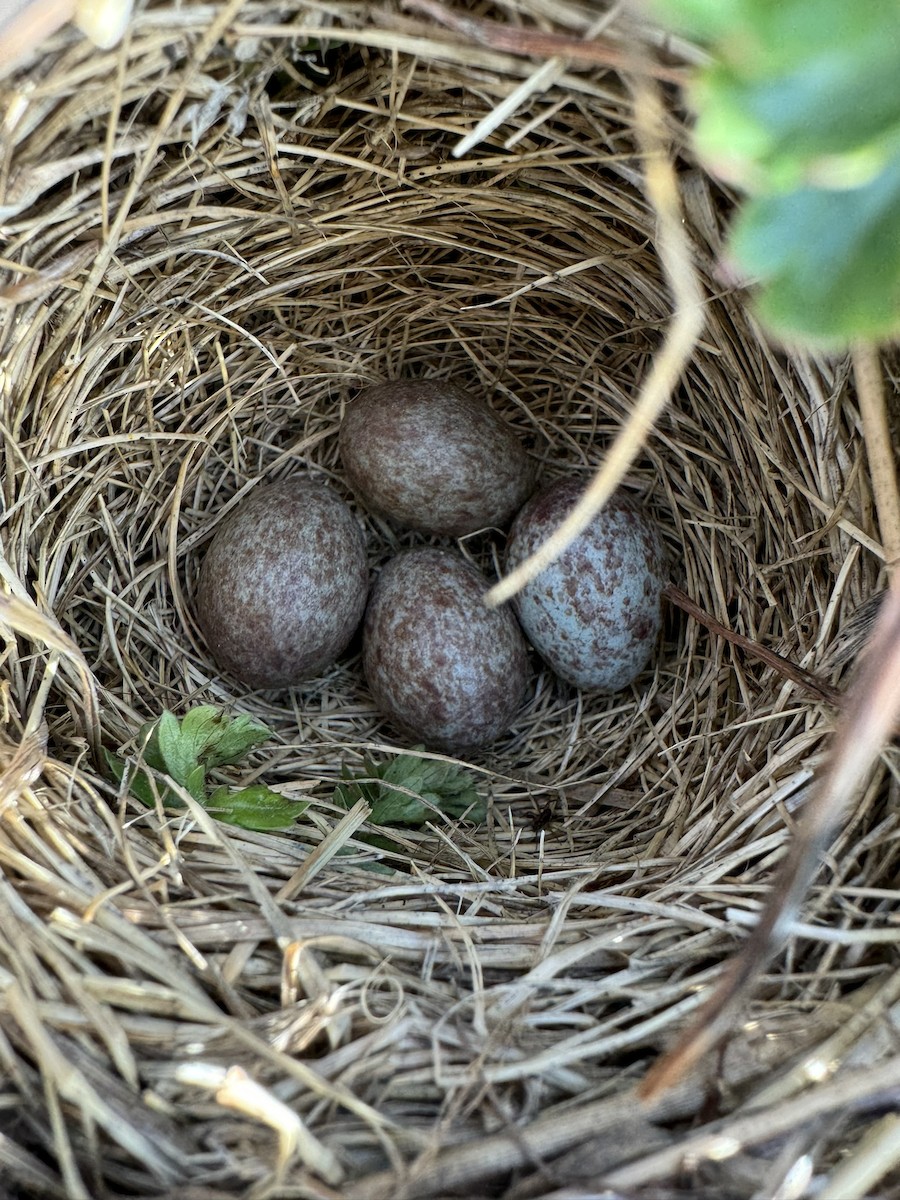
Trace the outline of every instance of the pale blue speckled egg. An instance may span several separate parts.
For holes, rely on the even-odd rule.
[[[661,593],[667,578],[665,555],[661,536],[652,521],[620,490],[562,556],[522,590],[515,602],[519,619],[534,648],[559,677],[582,689],[620,690],[630,684],[648,663],[661,629]],[[507,570],[511,570],[537,549],[558,526],[574,505],[584,487],[580,481],[566,478],[550,485],[529,500],[516,517],[510,532],[506,557]]]

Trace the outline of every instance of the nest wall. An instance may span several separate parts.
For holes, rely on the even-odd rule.
[[[215,36],[201,11],[141,8],[124,46],[104,54],[64,32],[5,85],[9,137],[2,225],[9,276],[2,321],[3,571],[8,639],[3,661],[0,977],[0,1157],[18,1195],[318,1195],[437,1194],[443,1187],[532,1196],[580,1178],[561,1131],[605,1100],[614,1106],[677,1030],[753,918],[834,722],[832,709],[672,609],[654,664],[623,694],[579,694],[536,665],[528,703],[507,736],[466,760],[490,804],[485,826],[440,821],[395,836],[402,853],[385,856],[353,837],[333,859],[310,859],[341,820],[331,792],[342,771],[405,749],[375,712],[352,649],[328,674],[288,693],[250,693],[216,671],[196,627],[191,605],[202,555],[222,518],[257,484],[304,472],[330,482],[360,513],[374,566],[399,547],[424,541],[361,512],[343,481],[336,446],[343,403],[361,386],[407,376],[449,379],[486,395],[528,446],[544,477],[590,477],[630,410],[672,316],[625,85],[609,71],[562,75],[460,159],[453,147],[535,64],[434,39],[427,54],[395,13],[396,45],[354,6],[248,6]],[[673,399],[625,482],[662,526],[678,585],[730,627],[839,685],[859,641],[849,620],[882,586],[882,566],[848,365],[784,352],[766,342],[719,266],[731,200],[693,163],[674,91],[669,120],[688,232],[707,300],[707,327]],[[874,937],[897,873],[891,773],[885,766],[854,811],[804,915],[808,923],[853,931],[847,938],[793,937],[729,1050],[723,1114],[796,1048],[839,1027],[851,996],[882,977],[891,950]],[[95,749],[130,750],[141,722],[206,702],[264,719],[275,738],[254,754],[249,774],[310,806],[290,832],[255,834],[220,825],[202,813],[148,810],[105,777]],[[433,1174],[464,1144],[512,1145],[538,1122],[544,1176],[525,1152],[480,1175]],[[775,1154],[755,1164],[707,1166],[691,1187],[750,1197]],[[662,1127],[637,1124],[611,1169],[682,1133],[695,1096]],[[502,562],[503,535],[487,532],[460,545],[489,575]],[[322,26],[321,42],[287,28]],[[819,1145],[826,1164],[844,1134]]]

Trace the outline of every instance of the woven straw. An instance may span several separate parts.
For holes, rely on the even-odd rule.
[[[3,82],[4,154],[0,166],[3,623],[9,634],[0,678],[0,1176],[9,1196],[99,1197],[559,1196],[802,1196],[859,1156],[900,1073],[885,1021],[898,1015],[896,753],[888,752],[833,847],[786,948],[758,985],[724,1052],[644,1111],[631,1089],[678,1032],[751,926],[833,728],[836,709],[670,606],[658,656],[631,688],[617,695],[577,693],[537,667],[526,707],[509,735],[466,760],[490,806],[485,826],[439,821],[394,836],[403,853],[380,857],[331,799],[340,772],[404,748],[372,708],[355,648],[322,678],[286,694],[247,693],[216,673],[191,613],[198,566],[220,519],[258,483],[310,471],[350,499],[365,522],[373,561],[422,539],[362,514],[343,482],[336,447],[343,402],[360,386],[409,375],[451,379],[485,395],[527,444],[546,479],[569,473],[587,481],[629,413],[673,317],[625,81],[603,68],[555,62],[486,138],[454,158],[459,141],[538,70],[541,62],[473,43],[399,10],[335,3],[139,6],[122,45],[103,51],[68,26],[43,42]],[[660,521],[679,587],[732,630],[841,687],[884,572],[849,365],[773,349],[719,265],[731,201],[693,161],[675,88],[668,124],[689,242],[706,300],[706,326],[679,386],[624,482]],[[97,749],[131,753],[140,723],[205,702],[261,718],[275,733],[240,775],[310,803],[291,831],[251,834],[217,822],[199,808],[150,811],[105,778]],[[520,0],[488,15],[581,38],[597,9]],[[661,38],[615,12],[606,34],[648,55]],[[503,537],[485,533],[462,547],[491,576],[502,562]],[[667,61],[680,69],[694,54],[671,44]],[[840,1196],[872,1195],[858,1177]]]

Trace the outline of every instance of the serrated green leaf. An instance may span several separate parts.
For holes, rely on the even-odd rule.
[[[219,740],[223,726],[228,723],[228,718],[216,707],[209,705],[201,705],[191,709],[179,720],[180,738],[185,745],[191,745],[195,758],[198,762],[208,757],[209,752]]]
[[[241,715],[232,719],[222,718],[217,728],[215,740],[210,743],[202,756],[210,767],[230,765],[245,757],[250,750],[270,739],[272,735],[268,727],[247,715]]]
[[[180,720],[180,725],[182,733],[196,739],[208,740],[207,729],[219,725],[227,719],[220,709],[213,705],[197,705],[190,709]]]
[[[307,802],[294,802],[262,785],[254,785],[237,791],[222,787],[215,789],[204,804],[212,815],[225,822],[250,830],[263,831],[289,828],[307,808]]]
[[[231,718],[212,705],[201,705],[190,710],[180,721],[167,709],[158,720],[142,725],[137,741],[144,746],[144,758],[148,765],[165,771],[182,782],[198,762],[210,768],[233,764],[243,758],[252,748],[271,738],[271,731],[263,724],[246,715]]]
[[[730,249],[738,265],[750,276],[762,279],[757,308],[763,320],[782,335],[799,336],[837,344],[856,338],[886,338],[900,335],[900,158],[867,186],[851,190],[801,189],[787,195],[759,198],[749,201],[734,226]]]
[[[230,718],[210,704],[192,708],[180,721],[166,709],[158,720],[144,724],[138,734],[137,743],[146,764],[170,777],[202,805],[217,809],[221,819],[251,829],[278,829],[288,827],[307,807],[305,802],[293,803],[261,784],[238,790],[221,787],[208,796],[206,777],[208,768],[232,763],[272,735],[267,727],[247,716]],[[138,769],[128,773],[129,791],[148,806],[154,804],[157,793],[164,804],[184,807],[183,803],[171,788],[158,787],[146,771]],[[125,778],[127,767],[117,757],[104,750],[104,757],[110,773],[119,783]]]
[[[429,810],[429,804],[417,796],[409,795],[388,784],[382,784],[379,793],[372,806],[371,821],[377,825],[388,825],[393,824],[415,826],[424,824],[429,818],[436,814]]]
[[[157,743],[162,738],[161,752],[172,754],[182,767],[189,762],[202,762],[211,767],[233,764],[244,756],[253,747],[268,739],[272,735],[267,727],[245,715],[231,718],[212,705],[203,705],[191,709],[178,723],[177,738],[172,723],[174,719],[170,713],[160,720],[157,727]]]
[[[484,819],[485,809],[469,774],[453,764],[435,761],[414,755],[400,755],[383,765],[367,764],[361,777],[348,776],[335,788],[334,801],[348,808],[362,798],[372,807],[371,819],[374,824],[421,825],[440,812],[454,819],[464,815],[476,822]]]

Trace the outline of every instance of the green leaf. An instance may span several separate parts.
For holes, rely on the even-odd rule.
[[[202,764],[198,764],[188,775],[183,785],[190,795],[200,803],[205,803],[207,793],[206,782],[206,769]]]
[[[887,338],[900,334],[900,157],[869,184],[852,190],[800,189],[789,194],[755,199],[747,203],[732,232],[731,251],[742,271],[763,281],[757,304],[762,319],[784,333],[834,343],[850,338]]]
[[[202,756],[210,767],[214,767],[233,764],[246,756],[250,750],[270,739],[272,735],[267,726],[246,715],[241,715],[230,719],[221,716],[216,727],[214,739],[209,743]]]
[[[653,0],[657,15],[670,26],[707,43],[711,61],[697,71],[689,95],[697,116],[694,143],[707,168],[752,195],[737,219],[728,250],[736,266],[749,277],[762,279],[757,308],[760,318],[780,335],[838,348],[857,338],[880,339],[900,335],[900,3],[896,0],[870,0],[856,4],[841,0]]]
[[[307,807],[306,802],[294,802],[262,785],[254,785],[238,791],[233,791],[225,787],[219,787],[210,795],[205,805],[212,815],[225,822],[250,830],[260,831],[284,829],[291,826]]]
[[[180,721],[166,709],[156,722],[146,723],[139,732],[138,743],[145,744],[144,758],[148,765],[166,772],[183,784],[199,762],[210,768],[232,764],[241,759],[253,748],[272,737],[266,726],[246,715],[230,718],[213,706],[205,705],[192,708]]]
[[[192,739],[183,737],[178,720],[172,713],[167,710],[162,713],[156,729],[156,741],[163,764],[163,768],[168,775],[179,784],[186,785],[188,778],[198,765],[198,761]]]
[[[109,772],[117,783],[121,783],[124,777],[126,768],[124,763],[110,752],[103,747],[102,754],[104,762]]]
[[[896,0],[867,0],[863,5],[829,0],[656,0],[656,11],[664,21],[711,44],[712,63],[697,73],[691,99],[698,116],[694,139],[700,154],[714,171],[752,191],[788,189],[820,181],[824,177],[861,183],[877,174],[898,151],[900,132],[900,39],[897,35],[900,11]]]
[[[159,720],[146,722],[140,727],[136,740],[136,744],[140,748],[144,762],[149,766],[157,770],[165,771],[165,763],[159,745],[158,734]]]
[[[766,190],[782,191],[827,179],[849,178],[863,183],[880,171],[896,152],[900,135],[900,112],[869,102],[860,85],[842,86],[823,69],[818,76],[811,68],[784,78],[753,82],[737,79],[721,68],[713,68],[698,83],[692,100],[699,113],[694,138],[700,156],[714,170],[754,193]],[[867,76],[877,94],[882,86],[896,99],[900,89],[879,77],[873,63],[873,76]],[[844,103],[854,114],[839,122],[823,120],[823,111],[833,114]],[[900,60],[883,65],[882,75],[900,75]]]
[[[208,768],[231,764],[272,735],[267,727],[247,716],[230,718],[212,705],[194,707],[180,721],[166,709],[157,721],[144,723],[139,732],[137,742],[147,766],[168,776],[204,806],[211,804],[206,779]],[[213,795],[224,810],[234,815],[221,818],[249,828],[282,828],[290,824],[307,805],[293,805],[261,784],[233,793],[227,788],[217,788]],[[153,806],[157,793],[164,804],[178,806],[183,802],[171,789],[157,784],[145,770],[135,769],[129,773],[129,790],[143,803]],[[105,763],[118,783],[125,779],[126,765],[104,750]]]
[[[471,821],[484,821],[485,808],[470,774],[454,764],[423,758],[411,754],[398,756],[380,767],[369,762],[361,775],[345,774],[345,781],[337,785],[334,795],[335,802],[349,808],[360,799],[365,799],[372,808],[371,821],[376,824],[421,825],[440,812],[454,819],[466,815]]]
[[[164,758],[170,767],[177,765],[181,771],[190,763],[204,762],[209,767],[229,765],[241,759],[255,746],[269,739],[272,735],[266,726],[245,715],[231,718],[212,706],[198,706],[187,713],[179,722],[171,713],[165,712],[157,725],[157,740]]]
[[[732,29],[739,26],[741,5],[739,0],[720,0],[719,4],[707,0],[653,0],[652,7],[658,20],[695,40],[709,43],[723,37]]]
[[[888,43],[888,51],[896,48],[897,0],[867,0],[861,4],[849,4],[844,0],[652,0],[652,6],[661,21],[691,37],[711,45],[720,60],[753,75],[781,71],[795,64],[820,57],[831,56],[837,61],[849,54],[857,56],[860,47],[871,47],[877,54],[879,41]]]
[[[128,772],[129,793],[149,808],[156,804],[156,796],[159,795],[163,803],[167,803],[172,794],[170,790],[160,785],[154,786],[154,782],[144,770],[134,768],[130,769],[120,760],[104,748],[103,753],[105,764],[116,782],[121,783]]]
[[[220,732],[229,720],[219,709],[210,705],[201,705],[190,709],[179,721],[180,736],[184,744],[192,746],[195,758],[199,761],[207,756],[220,738]]]

